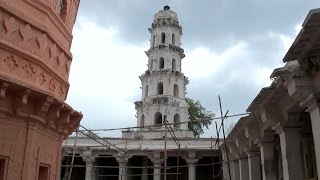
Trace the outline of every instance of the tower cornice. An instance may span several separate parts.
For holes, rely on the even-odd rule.
[[[140,80],[142,80],[148,77],[156,77],[160,75],[166,75],[171,76],[173,75],[180,78],[189,79],[181,72],[169,69],[161,69],[163,70],[152,71],[146,70],[145,73],[140,76],[139,75]]]
[[[161,50],[171,50],[175,52],[178,52],[180,56],[181,60],[182,59],[185,57],[184,50],[184,49],[174,45],[170,44],[159,44],[161,45],[153,46],[147,51],[145,51],[146,55],[148,56],[153,52]]]

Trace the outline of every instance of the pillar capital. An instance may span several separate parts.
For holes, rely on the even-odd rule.
[[[300,106],[305,107],[307,108],[306,112],[310,112],[314,111],[315,108],[319,108],[320,106],[320,93],[312,93],[308,96],[302,101],[301,100]]]
[[[161,166],[161,165],[163,162],[163,160],[161,159],[151,159],[151,160],[155,167],[156,166]]]
[[[190,164],[196,164],[198,161],[198,159],[186,159],[186,163],[189,165]]]
[[[273,128],[275,131],[275,133],[279,134],[286,133],[295,132],[299,132],[301,129],[301,127],[297,125],[298,126],[289,126],[281,125],[280,121],[278,124],[273,127]]]
[[[118,156],[115,156],[116,159],[118,163],[128,163],[129,157],[125,156],[120,156],[122,155]]]
[[[253,157],[257,156],[260,156],[260,149],[258,148],[250,148],[252,149],[248,149],[247,154],[249,158],[255,156]]]

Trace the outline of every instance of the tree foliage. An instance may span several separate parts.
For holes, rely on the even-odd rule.
[[[204,127],[208,129],[208,127],[212,122],[212,121],[214,118],[214,113],[213,113],[210,111],[206,110],[206,108],[202,106],[200,102],[198,100],[194,100],[190,98],[186,98],[186,102],[187,102],[189,106],[188,110],[189,114],[189,118],[190,120],[188,124],[188,128],[192,131],[195,137],[200,137],[204,132],[203,127],[204,129]]]

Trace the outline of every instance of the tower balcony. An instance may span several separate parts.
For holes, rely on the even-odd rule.
[[[187,104],[186,101],[183,99],[179,98],[169,95],[153,95],[145,98],[141,101],[136,101],[135,104],[135,108],[138,109],[142,108],[144,106],[150,107],[151,106],[166,106],[181,107],[183,106],[184,108]]]
[[[161,50],[170,50],[176,52],[178,52],[182,60],[185,56],[184,51],[184,49],[174,45],[167,43],[162,43],[157,46],[153,46],[147,51],[145,51],[145,52],[148,57],[151,53]]]

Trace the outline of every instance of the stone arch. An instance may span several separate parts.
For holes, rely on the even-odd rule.
[[[181,120],[180,116],[178,113],[174,115],[174,127],[176,128],[180,128],[181,126],[180,127],[181,123],[180,125]]]
[[[174,95],[175,97],[179,97],[179,86],[176,84],[174,84]]]
[[[175,45],[175,35],[176,34],[172,33],[172,44]]]
[[[146,85],[145,90],[145,97],[148,97],[148,85]]]
[[[172,62],[172,69],[175,70],[176,70],[176,61],[173,57]]]
[[[161,43],[165,43],[165,39],[166,37],[164,32],[162,32],[161,37]]]
[[[144,128],[145,121],[145,117],[143,113],[140,120],[140,127],[143,128]]]
[[[161,82],[160,81],[157,85],[157,95],[162,95],[163,93],[163,83]]]
[[[159,69],[164,69],[164,58],[162,56],[159,61]]]
[[[162,125],[162,114],[160,112],[156,112],[158,113],[155,113],[154,118],[154,124],[157,125]]]

